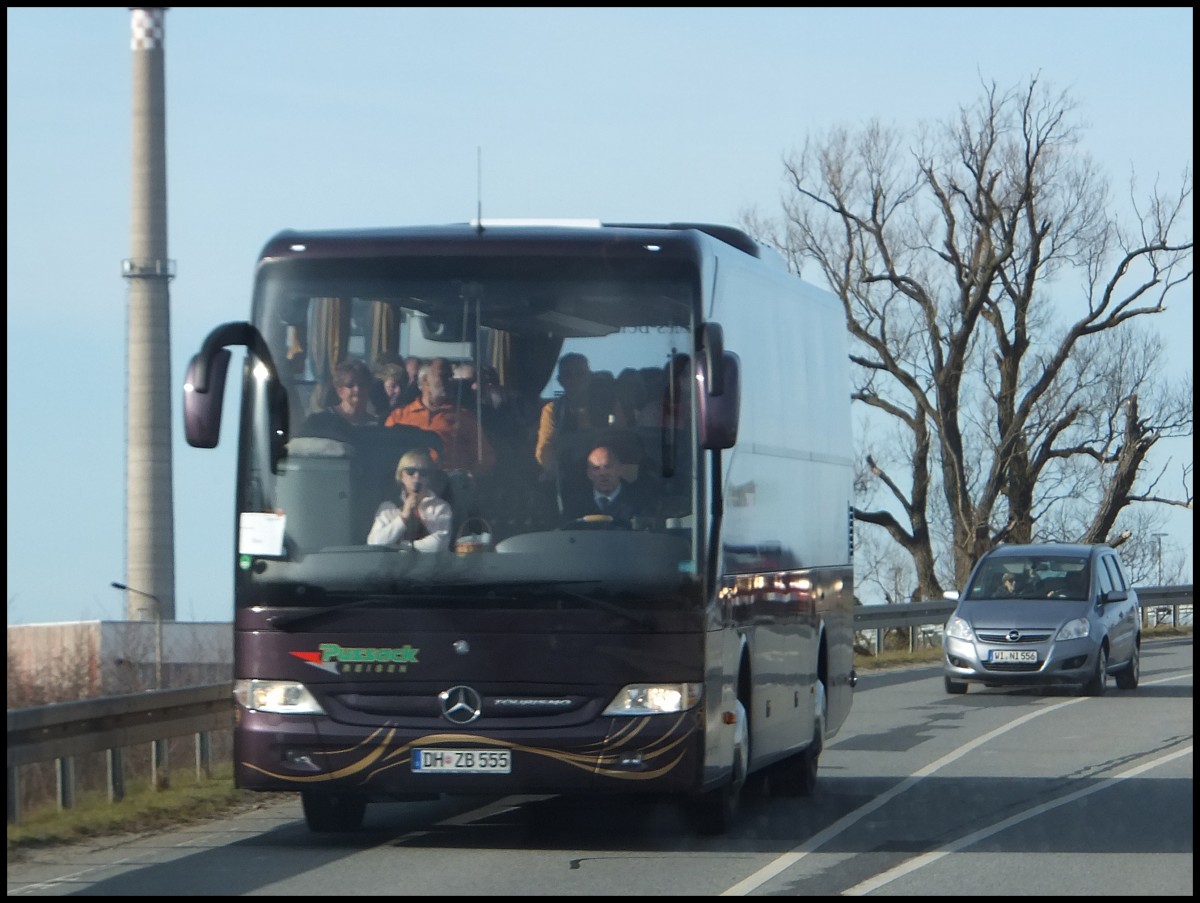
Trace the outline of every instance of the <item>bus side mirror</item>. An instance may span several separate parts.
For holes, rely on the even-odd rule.
[[[213,448],[218,444],[219,438],[225,379],[231,355],[226,346],[244,346],[259,359],[268,380],[270,428],[272,432],[272,466],[277,462],[286,441],[287,398],[282,386],[278,385],[278,374],[270,350],[258,329],[248,322],[236,321],[219,325],[206,336],[199,352],[190,360],[185,380],[183,405],[186,437],[189,444],[198,448]]]
[[[223,402],[223,395],[228,365],[231,355],[229,349],[219,348],[206,362],[200,354],[194,355],[189,363],[184,386],[183,408],[186,439],[191,446],[198,448],[215,448],[219,441]],[[207,391],[201,391],[196,387],[202,383],[207,386]]]
[[[713,394],[707,389],[698,393],[699,443],[703,449],[730,449],[736,444],[740,414],[740,361],[736,353],[725,351],[719,359],[722,389],[721,394]],[[707,355],[701,360],[701,376],[706,387],[711,385],[712,370]]]
[[[720,396],[724,393],[723,369],[720,363],[724,355],[723,327],[714,322],[705,322],[701,328],[700,340],[702,353],[699,363],[699,374],[704,393],[710,396]]]

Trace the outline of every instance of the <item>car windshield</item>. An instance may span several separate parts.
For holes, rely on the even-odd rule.
[[[967,599],[1053,599],[1084,600],[1088,598],[1090,586],[1090,575],[1087,558],[1077,556],[996,556],[985,561],[976,572],[966,595]]]

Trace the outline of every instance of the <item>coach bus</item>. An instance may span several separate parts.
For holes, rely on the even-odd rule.
[[[848,718],[854,688],[850,393],[844,317],[837,299],[791,275],[779,255],[734,227],[704,224],[479,221],[431,227],[279,233],[258,259],[250,319],[216,326],[189,364],[184,391],[185,430],[192,447],[216,447],[231,347],[244,347],[237,457],[234,574],[235,783],[241,789],[300,792],[307,825],[316,832],[352,830],[362,824],[367,803],[468,794],[664,794],[683,803],[703,833],[723,832],[735,822],[743,790],[798,796],[813,792],[822,748]],[[442,431],[417,425],[352,424],[333,412],[332,380],[348,357],[368,366],[409,356],[459,366]],[[401,473],[426,474],[452,513],[443,544],[369,543],[374,518],[396,494]],[[534,460],[542,408],[560,395],[557,368],[565,355],[584,356],[594,401],[619,395],[626,404],[574,424],[559,417],[552,461]],[[636,517],[570,516],[565,499],[586,485],[591,449],[613,449],[620,480],[643,504]],[[434,465],[404,470],[399,459],[422,450]],[[446,449],[470,425],[465,461]]]

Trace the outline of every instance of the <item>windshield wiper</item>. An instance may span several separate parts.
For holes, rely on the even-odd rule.
[[[653,629],[656,625],[656,619],[651,615],[643,615],[616,604],[600,598],[572,591],[565,591],[561,594],[570,598],[581,601],[610,613],[620,616],[644,628]]]
[[[400,601],[422,600],[505,599],[514,601],[527,594],[543,597],[554,596],[569,598],[618,616],[645,628],[654,628],[657,622],[652,615],[643,615],[610,601],[572,590],[563,589],[561,585],[529,584],[500,584],[487,587],[473,583],[458,584],[425,584],[418,587],[409,587],[384,595],[377,595],[304,611],[275,615],[269,619],[270,626],[285,630],[329,614]]]
[[[541,597],[555,597],[572,599],[621,617],[645,628],[654,628],[657,620],[651,615],[643,615],[608,600],[563,587],[566,583],[595,583],[595,580],[576,580],[574,581],[556,581],[552,583],[507,583],[497,584],[488,593],[494,597],[497,592],[514,600],[526,595]]]
[[[360,599],[289,614],[275,615],[267,620],[271,626],[281,630],[285,630],[298,624],[329,614],[419,597],[421,599],[460,599],[464,597],[461,592],[444,592],[452,587],[443,586],[440,592],[431,592],[424,586],[416,593],[395,593],[387,596],[375,595]]]

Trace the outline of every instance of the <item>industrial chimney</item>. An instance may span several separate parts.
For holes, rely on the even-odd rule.
[[[130,620],[175,620],[173,506],[169,282],[175,271],[167,253],[164,43],[164,8],[130,8],[132,41],[132,182],[131,257],[123,261],[123,273],[128,285],[128,368],[126,528],[127,532],[126,559],[127,616]]]

